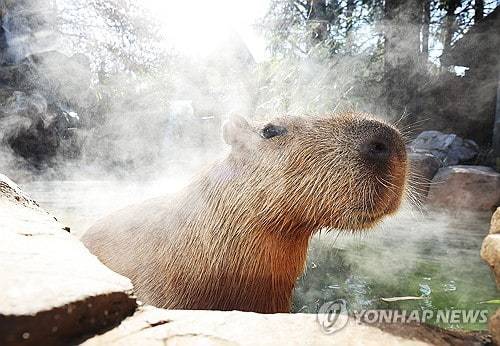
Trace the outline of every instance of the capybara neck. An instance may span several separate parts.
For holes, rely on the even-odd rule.
[[[203,242],[205,249],[205,256],[210,260],[198,281],[228,293],[219,301],[215,301],[213,292],[208,296],[200,295],[200,300],[192,307],[201,308],[230,310],[234,309],[267,313],[272,312],[289,312],[292,292],[297,277],[303,272],[309,239],[315,229],[314,225],[302,222],[291,215],[286,215],[278,209],[273,209],[263,194],[258,195],[253,192],[261,183],[248,180],[248,172],[241,171],[230,158],[216,165],[183,191],[182,199],[185,203],[182,214],[186,221],[191,220],[191,228],[203,230],[193,236],[192,241]],[[203,292],[211,291],[204,288]]]

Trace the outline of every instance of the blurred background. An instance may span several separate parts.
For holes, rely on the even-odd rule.
[[[220,124],[234,113],[254,120],[284,115],[312,116],[350,110],[374,113],[381,118],[398,123],[412,141],[410,147],[425,177],[432,180],[437,171],[456,164],[481,165],[491,178],[500,167],[500,2],[496,0],[256,0],[252,1],[72,0],[0,0],[0,171],[18,182],[46,208],[63,220],[78,236],[100,216],[129,203],[182,188],[201,167],[226,152],[220,136]],[[314,312],[322,302],[343,296],[353,307],[412,308],[495,308],[483,302],[499,297],[492,275],[479,256],[480,245],[488,230],[489,218],[500,193],[498,182],[496,188],[480,188],[461,207],[472,211],[440,211],[433,207],[409,207],[377,231],[355,236],[337,237],[333,232],[314,239],[306,275],[299,280],[293,311]],[[462,181],[448,191],[434,192],[434,201],[445,195],[463,202]],[[419,300],[391,303],[382,302],[380,297],[417,296]],[[486,324],[444,326],[484,330]],[[484,193],[494,196],[478,207]],[[470,170],[471,179],[484,173]]]

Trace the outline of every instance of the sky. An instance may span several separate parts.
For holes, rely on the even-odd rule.
[[[237,33],[248,47],[256,61],[262,61],[268,57],[265,40],[254,26],[257,20],[266,13],[270,0],[192,0],[188,1],[170,0],[144,0],[144,3],[164,25],[169,36],[166,40],[180,51],[194,55],[201,55],[208,54],[233,33]]]

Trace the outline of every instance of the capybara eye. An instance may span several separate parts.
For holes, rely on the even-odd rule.
[[[273,137],[283,135],[287,133],[287,129],[284,127],[271,124],[267,124],[261,131],[261,136],[266,139],[269,139]]]

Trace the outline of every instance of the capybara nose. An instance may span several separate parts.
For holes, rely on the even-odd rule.
[[[391,154],[391,141],[386,137],[382,135],[377,134],[366,140],[361,144],[360,153],[363,159],[370,163],[377,164],[383,164],[387,163],[390,158]]]
[[[373,161],[382,163],[388,160],[391,153],[390,141],[386,138],[380,135],[376,135],[364,142],[361,146],[361,154],[363,158],[369,161]]]

